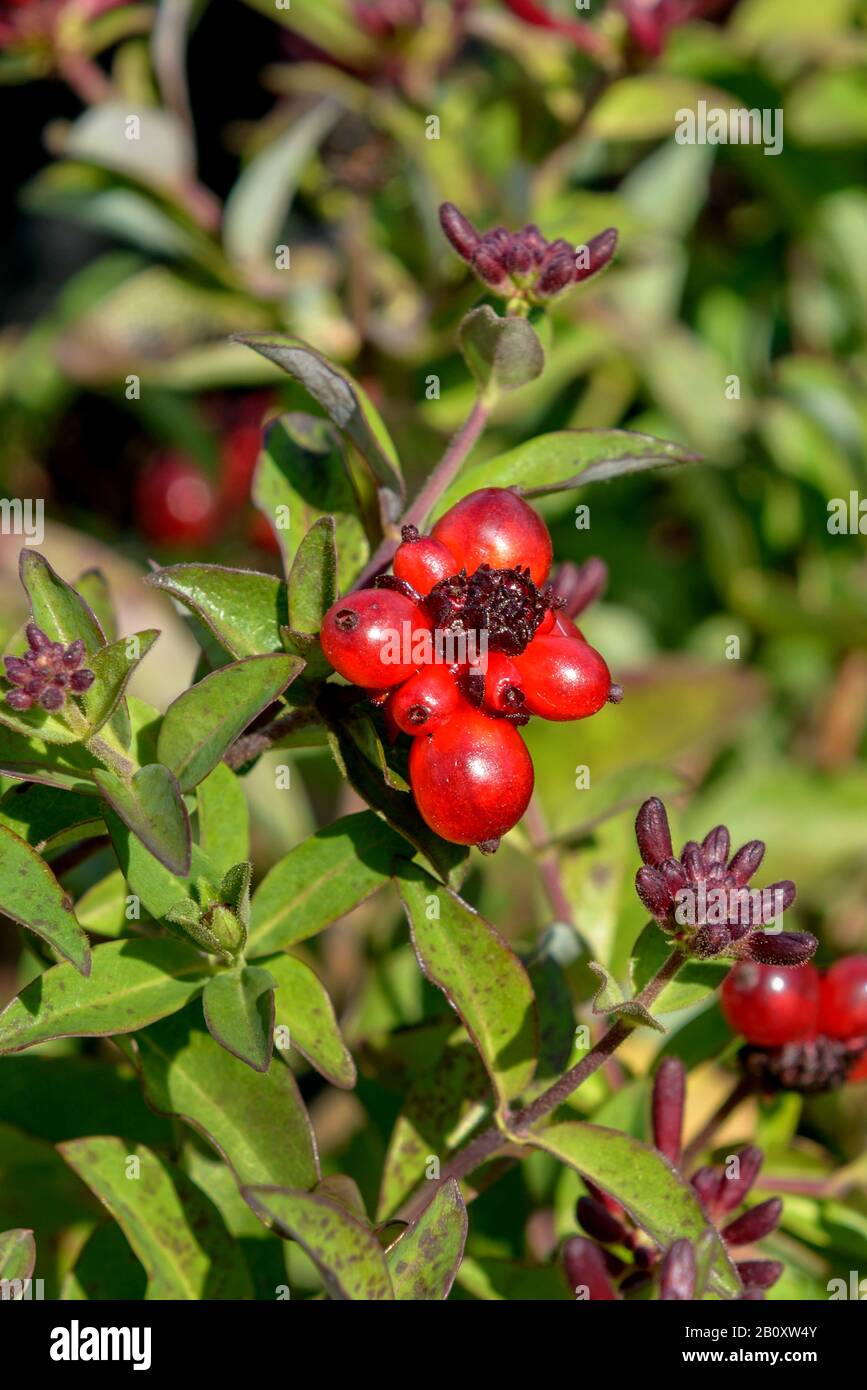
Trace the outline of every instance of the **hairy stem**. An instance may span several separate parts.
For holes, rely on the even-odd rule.
[[[457,475],[465,459],[487,424],[492,408],[492,404],[479,397],[463,425],[454,437],[424,485],[395,528],[395,534],[384,539],[356,582],[355,589],[366,588],[372,579],[388,566],[400,542],[401,526],[412,525],[422,528],[434,506]]]
[[[696,1160],[701,1152],[709,1146],[712,1138],[717,1130],[745,1099],[754,1094],[754,1084],[750,1078],[742,1077],[733,1089],[713,1113],[684,1150],[681,1161],[681,1167],[685,1170]]]
[[[632,1025],[618,1018],[579,1062],[528,1106],[508,1117],[508,1132],[496,1124],[483,1131],[445,1165],[437,1183],[415,1195],[401,1210],[402,1219],[412,1220],[426,1207],[442,1183],[452,1178],[463,1179],[494,1154],[509,1145],[509,1133],[513,1134],[516,1141],[535,1123],[562,1103],[608,1060],[632,1032]],[[636,997],[637,1002],[649,1008],[685,962],[688,957],[677,947]]]

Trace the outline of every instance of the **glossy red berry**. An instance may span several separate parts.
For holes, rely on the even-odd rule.
[[[389,715],[399,730],[412,736],[430,733],[443,725],[456,709],[461,698],[453,675],[447,667],[440,665],[430,665],[412,676],[393,693],[388,702]]]
[[[488,652],[487,657],[487,668],[484,673],[484,703],[491,710],[500,713],[514,712],[524,706],[524,696],[520,673],[513,660],[499,652]]]
[[[536,637],[524,652],[514,658],[525,694],[526,711],[554,721],[574,720],[594,714],[605,704],[611,689],[611,677],[607,666],[601,655],[586,643],[550,636]]]
[[[483,563],[494,569],[510,569],[516,566],[529,567],[531,579],[537,587],[546,581],[552,562],[552,545],[545,523],[529,505],[509,489],[485,488],[467,495],[440,518],[432,529],[432,536],[453,554],[459,568],[464,567],[470,575]]]
[[[415,527],[407,526],[402,531],[403,541],[395,553],[393,564],[393,575],[409,584],[420,596],[426,596],[437,583],[455,574],[460,568],[448,547],[432,537],[421,536]]]
[[[820,974],[812,964],[795,967],[769,966],[750,961],[736,963],[725,979],[721,991],[721,1007],[729,1026],[744,1036],[748,1042],[765,1047],[777,1047],[789,1042],[804,1041],[815,1037],[819,1026],[820,988]]]
[[[398,685],[407,680],[424,662],[423,647],[425,634],[430,634],[431,623],[419,608],[401,593],[385,589],[359,590],[336,601],[325,615],[320,636],[323,651],[334,668],[349,681],[366,688],[377,689]]]
[[[569,637],[582,641],[586,641],[580,628],[575,624],[573,620],[561,611],[552,614],[553,621],[549,631],[550,636]]]
[[[433,734],[414,739],[409,756],[410,780],[418,809],[429,827],[448,841],[467,845],[494,842],[515,825],[524,813],[533,790],[534,777],[532,762],[521,737],[512,724],[489,717],[463,700],[454,715]]]
[[[824,976],[821,983],[820,1030],[828,1037],[845,1040],[867,1035],[867,955],[861,954],[847,957],[837,961]]]
[[[135,499],[137,524],[142,533],[150,540],[174,545],[207,543],[215,534],[219,510],[216,494],[210,479],[191,461],[181,455],[167,454],[152,463],[138,480]]]
[[[856,1081],[867,1080],[867,1051],[854,1063],[848,1074],[848,1080],[853,1082]]]

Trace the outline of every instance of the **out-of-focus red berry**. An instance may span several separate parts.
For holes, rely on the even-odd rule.
[[[138,479],[135,492],[136,523],[141,533],[149,540],[172,545],[203,545],[213,539],[217,526],[219,510],[216,494],[211,480],[194,462],[182,455],[172,453],[161,456],[148,465]]]
[[[835,962],[823,976],[821,986],[820,1030],[829,1037],[845,1040],[867,1035],[867,955],[861,954],[846,957]]]
[[[721,1005],[724,1016],[732,1029],[742,1034],[748,1042],[765,1047],[777,1047],[789,1042],[806,1041],[815,1037],[819,1027],[820,993],[820,975],[812,964],[794,967],[764,965],[750,961],[736,963],[725,979],[721,991]]]

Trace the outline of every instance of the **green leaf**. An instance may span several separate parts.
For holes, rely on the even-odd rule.
[[[158,630],[148,629],[122,639],[98,650],[88,663],[95,676],[93,685],[83,698],[84,710],[88,726],[88,736],[98,731],[113,715],[123,696],[131,676],[140,662],[148,653],[160,634]]]
[[[44,940],[69,962],[82,976],[87,976],[91,968],[91,955],[86,935],[76,920],[72,902],[44,860],[21,838],[5,826],[0,825],[0,911]]]
[[[364,1301],[392,1300],[394,1296],[385,1257],[374,1234],[350,1215],[342,1205],[327,1197],[272,1186],[250,1186],[245,1191],[245,1197],[261,1218],[285,1236],[298,1242],[319,1269],[330,1297],[337,1300]]]
[[[42,854],[47,850],[55,851],[67,845],[105,834],[105,826],[101,816],[99,802],[92,797],[37,784],[14,784],[0,799],[0,824],[8,828]]]
[[[468,493],[488,486],[513,487],[521,496],[534,497],[576,488],[636,472],[693,461],[698,457],[682,446],[647,435],[623,430],[589,430],[564,430],[538,436],[505,453],[465,467],[437,504],[432,517],[437,518]]]
[[[5,729],[22,736],[34,745],[37,739],[47,745],[68,745],[80,742],[81,735],[75,732],[57,715],[49,713],[36,706],[24,713],[15,713],[4,700],[0,699],[0,723]]]
[[[266,429],[264,443],[253,480],[252,498],[275,532],[287,574],[306,534],[317,521],[328,515],[334,518],[338,581],[342,591],[349,589],[370,555],[370,547],[360,516],[361,507],[337,433],[327,421],[298,412],[289,412],[270,422]]]
[[[337,560],[335,544],[335,524],[333,516],[324,516],[314,523],[300,543],[288,579],[289,626],[294,632],[319,633],[324,615],[337,598]]]
[[[76,579],[74,588],[90,609],[94,616],[107,642],[112,643],[117,639],[117,622],[108,581],[103,571],[98,568],[92,568],[85,571]],[[56,170],[61,166],[53,166]]]
[[[410,1227],[388,1251],[386,1257],[396,1300],[420,1301],[443,1300],[447,1298],[462,1260],[468,1226],[467,1212],[458,1184],[453,1178],[439,1188],[433,1199]]]
[[[557,1264],[541,1265],[490,1256],[478,1255],[464,1258],[457,1275],[459,1285],[476,1299],[484,1301],[572,1301],[562,1270]]]
[[[654,1003],[654,1013],[661,1014],[692,1007],[704,1000],[718,988],[731,967],[731,961],[715,960],[702,961],[690,960],[678,972],[677,977],[665,987]],[[637,993],[647,984],[671,953],[671,941],[654,921],[644,928],[633,949],[631,963],[631,972],[633,987]]]
[[[196,792],[199,844],[222,874],[237,863],[249,860],[249,809],[241,780],[223,763],[219,763],[198,786]]]
[[[689,784],[686,777],[666,766],[650,764],[638,764],[611,773],[580,792],[579,814],[568,830],[557,835],[556,842],[562,845],[572,845],[585,838],[602,823],[633,806],[637,813],[638,806],[652,794],[664,799],[684,792]]]
[[[462,320],[459,330],[459,344],[468,366],[483,393],[493,390],[514,390],[541,376],[545,362],[544,351],[535,330],[526,319],[519,317],[501,317],[488,305],[482,305],[470,311]]]
[[[225,203],[222,234],[226,254],[250,276],[253,287],[267,289],[270,280],[282,294],[286,291],[281,285],[284,272],[275,269],[274,258],[289,208],[307,163],[340,114],[340,109],[333,101],[326,99],[313,105],[293,121],[287,129],[249,161],[232,189]]]
[[[80,925],[88,931],[104,937],[115,938],[130,934],[131,923],[140,919],[126,917],[129,893],[128,886],[120,870],[114,870],[89,888],[76,903],[75,909]]]
[[[146,940],[125,940],[100,944],[93,949],[90,976],[82,979],[68,963],[52,967],[25,987],[0,1014],[0,1053],[15,1052],[58,1037],[107,1036],[132,1032],[176,1011],[201,991],[210,971],[208,961],[181,941],[155,938]]]
[[[468,856],[467,848],[441,839],[424,822],[410,797],[386,784],[381,767],[375,766],[363,753],[345,720],[335,720],[329,724],[329,743],[338,765],[355,791],[418,851],[444,880],[456,883],[462,878],[461,869]]]
[[[378,482],[399,497],[403,496],[403,484],[397,453],[379,414],[362,389],[350,375],[298,338],[266,333],[233,334],[235,340],[250,347],[300,382],[338,428],[356,447],[365,459]]]
[[[526,1136],[527,1142],[574,1168],[621,1203],[636,1223],[664,1248],[680,1237],[696,1241],[709,1227],[695,1192],[669,1161],[654,1149],[616,1130],[575,1121],[565,1121]],[[715,1237],[717,1247],[710,1278],[711,1288],[722,1297],[734,1297],[742,1290],[720,1239]]]
[[[277,699],[303,668],[303,663],[298,657],[276,654],[252,656],[218,669],[185,691],[168,707],[160,729],[157,748],[158,759],[174,772],[183,791],[191,791],[211,772],[234,741],[254,718]]]
[[[197,615],[225,648],[237,658],[258,654],[282,651],[281,627],[288,623],[287,592],[285,583],[274,576],[216,565],[182,564],[156,571],[146,577],[146,583],[165,592]]]
[[[201,880],[217,885],[220,878],[219,871],[202,849],[195,843],[191,845],[191,858],[189,875],[181,877],[168,870],[143,844],[116,815],[107,810],[105,818],[122,873],[132,893],[138,896],[145,911],[156,920],[166,920],[171,909],[183,899],[195,896]]]
[[[455,1144],[455,1135],[466,1133],[473,1117],[482,1118],[489,1112],[486,1102],[489,1089],[487,1075],[478,1054],[462,1033],[443,1047],[439,1057],[419,1076],[402,1087],[405,1099],[391,1135],[383,1169],[377,1208],[377,1219],[382,1222],[395,1213],[420,1184],[424,1184],[431,1155],[445,1156]],[[433,1049],[438,1045],[435,1038],[428,1045]]]
[[[89,659],[105,644],[104,636],[92,611],[76,591],[60,577],[41,553],[35,550],[23,548],[19,560],[20,580],[30,599],[33,618],[37,625],[54,640],[67,645],[78,639],[83,640]]]
[[[194,1004],[136,1035],[135,1043],[145,1094],[149,1104],[162,1113],[178,1115],[206,1138],[230,1166],[239,1185],[265,1182],[311,1189],[320,1177],[313,1130],[290,1068],[277,1061],[266,1073],[255,1072],[224,1049],[202,1027],[198,1006]]]
[[[172,1127],[166,1117],[156,1115],[143,1100],[138,1078],[124,1060],[119,1066],[105,1060],[105,1054],[97,1051],[88,1055],[48,1056],[32,1051],[5,1056],[0,1067],[0,1111],[5,1119],[30,1135],[53,1143],[114,1129],[128,1139],[168,1150],[174,1142]]]
[[[36,1260],[36,1248],[32,1229],[17,1228],[0,1233],[0,1284],[4,1285],[9,1281],[18,1281],[22,1283],[32,1278]]]
[[[635,999],[625,999],[618,983],[605,967],[598,962],[592,961],[587,963],[590,970],[596,975],[600,982],[592,1003],[592,1012],[597,1015],[610,1015],[619,1019],[624,1018],[646,1026],[660,1032],[665,1032],[665,1027],[655,1019],[646,1007]]]
[[[32,733],[29,728],[16,731],[4,726],[3,706],[0,702],[0,774],[17,779],[96,796],[98,791],[92,779],[93,769],[98,763],[82,745],[62,747],[40,736],[41,730]],[[64,728],[64,741],[69,744],[74,737],[69,730]]]
[[[288,1029],[288,1040],[284,1043],[277,1032],[278,1047],[282,1050],[289,1046],[295,1046],[328,1081],[341,1088],[352,1088],[356,1081],[355,1064],[342,1038],[330,997],[315,972],[305,962],[286,954],[265,957],[260,963],[272,978],[276,987],[275,1002],[275,1027]]]
[[[303,841],[272,867],[254,892],[246,954],[251,959],[281,950],[316,933],[358,905],[389,881],[395,855],[406,854],[406,841],[370,810],[341,818]]]
[[[673,132],[676,112],[683,108],[695,109],[697,101],[706,100],[708,107],[719,106],[727,109],[733,104],[725,92],[700,82],[689,76],[655,71],[621,78],[606,88],[590,114],[587,130],[594,139],[609,141],[649,140],[670,137]]]
[[[142,1301],[147,1295],[147,1276],[143,1266],[133,1253],[120,1227],[110,1220],[97,1228],[82,1247],[73,1267],[64,1277],[60,1292],[61,1301]]]
[[[223,1048],[258,1072],[266,1072],[271,1061],[274,1038],[274,981],[267,970],[253,966],[242,966],[215,974],[208,982],[203,993],[204,1016],[210,1033]]]
[[[106,769],[95,769],[94,778],[107,804],[141,843],[145,849],[172,873],[185,876],[191,867],[191,838],[189,818],[177,779],[172,771],[158,762],[139,769],[128,782]]]
[[[484,1062],[499,1103],[504,1106],[531,1082],[536,1063],[538,1039],[534,994],[525,968],[494,927],[449,889],[436,882],[415,865],[403,861],[396,870],[396,882],[407,913],[413,944],[424,974],[442,990],[463,1021]]]
[[[118,1137],[96,1137],[70,1141],[59,1145],[61,1155],[117,1221],[148,1276],[147,1300],[247,1299],[253,1295],[240,1246],[230,1237],[215,1205],[180,1169],[142,1145],[131,1147]],[[139,1160],[138,1176],[131,1175],[130,1158]]]

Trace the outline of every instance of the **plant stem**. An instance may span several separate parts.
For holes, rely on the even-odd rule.
[[[535,794],[531,799],[524,818],[533,847],[538,856],[537,863],[541,880],[555,919],[574,926],[573,913],[562,880],[557,849],[543,849],[550,836],[549,830],[538,800]]]
[[[506,1129],[494,1124],[480,1134],[446,1164],[437,1183],[430,1185],[429,1191],[423,1189],[400,1210],[402,1219],[413,1220],[429,1203],[440,1186],[449,1179],[462,1179],[510,1142],[509,1133],[517,1140],[537,1121],[561,1104],[607,1061],[633,1031],[633,1024],[618,1019],[575,1066],[569,1070],[527,1107],[509,1116]],[[688,957],[677,947],[636,997],[637,1002],[649,1008],[685,962]]]
[[[479,396],[465,422],[453,438],[424,485],[395,528],[395,535],[385,537],[356,582],[355,589],[366,588],[372,579],[388,566],[400,542],[400,528],[410,524],[422,528],[435,504],[457,475],[465,459],[484,429],[490,416],[492,404]]]
[[[680,1167],[685,1171],[704,1149],[708,1147],[711,1139],[716,1131],[744,1100],[754,1093],[754,1084],[750,1078],[742,1077],[722,1103],[717,1108],[683,1151]]]

